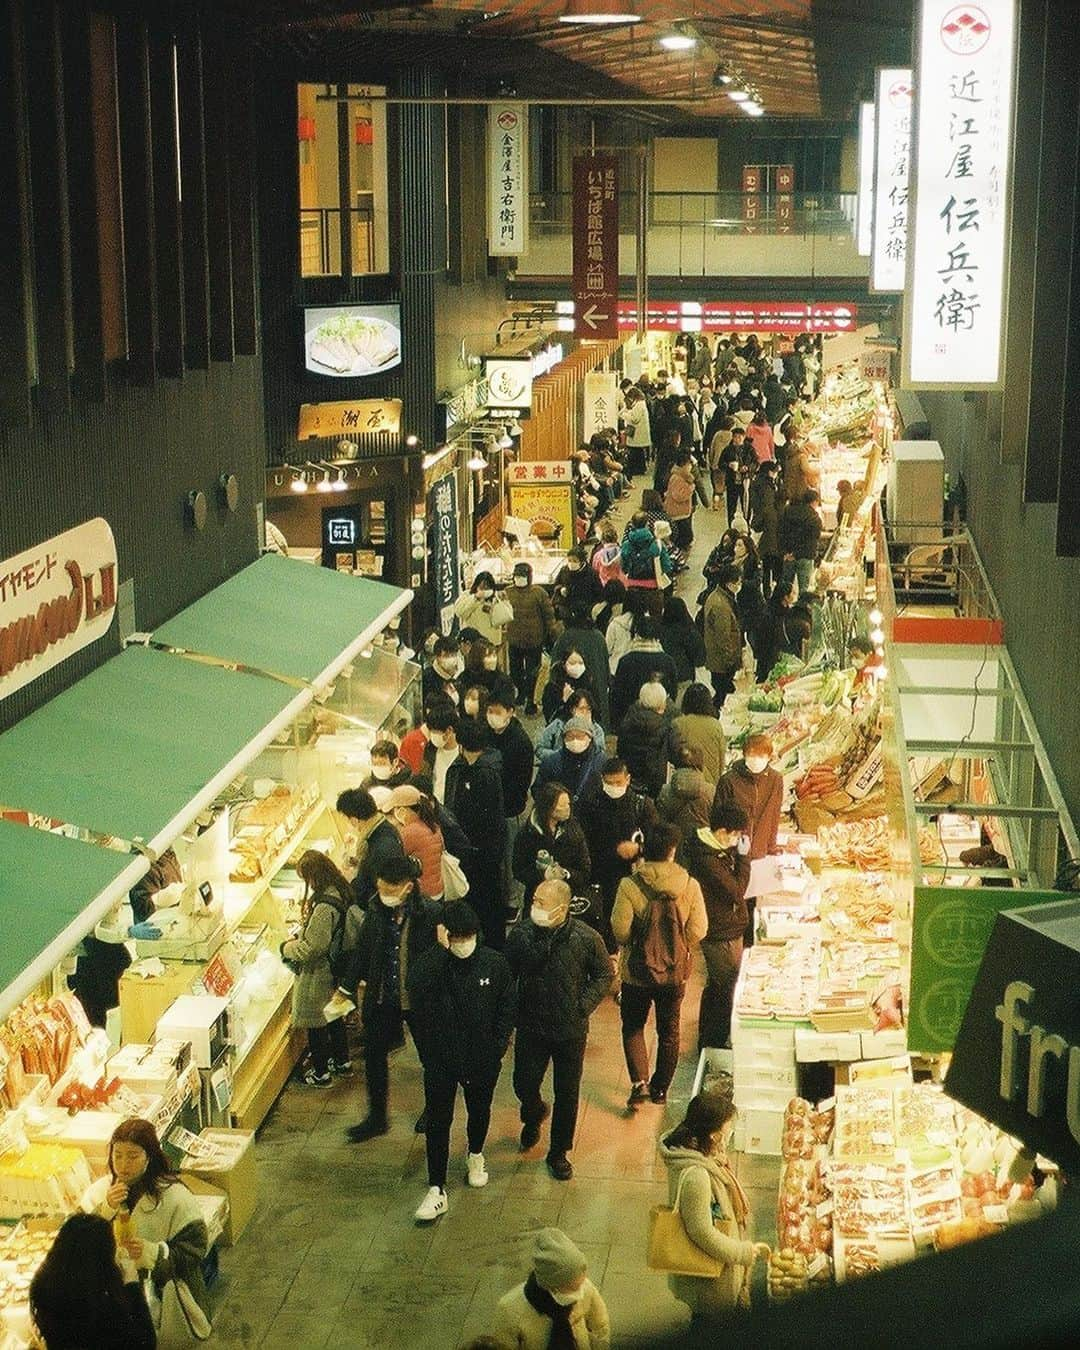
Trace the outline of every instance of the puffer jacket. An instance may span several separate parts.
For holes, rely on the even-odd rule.
[[[621,546],[621,563],[629,586],[656,587],[656,575],[655,560],[659,557],[664,573],[671,575],[673,568],[666,549],[661,546],[648,526],[644,526],[629,531]]]
[[[613,978],[610,959],[597,932],[580,920],[571,917],[557,929],[545,929],[525,920],[516,924],[508,933],[505,954],[518,983],[518,1005],[517,1028],[550,1041],[579,1040],[587,1034],[589,1018],[605,997]]]
[[[522,587],[511,585],[505,591],[505,597],[513,612],[513,617],[506,627],[506,638],[511,647],[533,650],[538,650],[553,641],[561,629],[556,619],[551,599],[543,588],[537,585]]]
[[[647,912],[649,900],[635,881],[638,876],[655,891],[675,897],[677,912],[682,923],[685,940],[692,950],[708,932],[708,919],[700,886],[679,863],[671,861],[643,862],[633,874],[623,879],[618,885],[611,917],[611,927],[615,940],[621,948],[620,961],[621,978],[624,983],[636,984],[641,983],[630,975],[628,946],[636,919],[642,918]]]
[[[678,827],[683,837],[684,844],[701,827],[708,826],[715,785],[707,779],[702,771],[687,766],[675,770],[670,780],[663,787],[656,799],[657,812],[661,819]],[[680,852],[679,860],[685,864],[685,859]]]
[[[473,592],[463,592],[454,604],[454,609],[462,627],[472,627],[497,648],[503,640],[507,626],[514,618],[514,611],[504,596],[497,596],[490,601],[484,602]]]
[[[696,830],[687,840],[685,861],[688,869],[701,886],[709,921],[708,940],[730,941],[743,935],[748,921],[748,912],[745,896],[750,876],[750,859],[734,850],[721,848],[710,829],[703,827]]]
[[[817,512],[810,503],[803,501],[792,501],[785,509],[780,520],[779,533],[780,550],[784,553],[790,553],[797,559],[816,559],[822,531],[822,522]]]
[[[546,849],[554,860],[570,874],[567,880],[573,894],[582,895],[589,880],[591,865],[588,847],[581,825],[573,818],[557,824],[554,834],[550,834],[542,827],[533,811],[529,820],[515,837],[512,864],[513,877],[524,886],[524,903],[528,906],[537,887],[545,878],[536,863],[538,854]]]
[[[668,479],[664,499],[664,509],[669,518],[673,521],[689,518],[692,513],[695,484],[693,472],[689,466],[683,467],[677,465],[672,469]]]
[[[552,1322],[533,1308],[525,1293],[525,1283],[512,1289],[500,1299],[495,1312],[493,1343],[501,1350],[547,1350],[552,1332]],[[575,1350],[609,1350],[611,1343],[608,1313],[603,1299],[591,1280],[586,1279],[582,1287],[582,1297],[570,1308],[569,1321]]]
[[[504,954],[479,945],[470,957],[462,960],[438,944],[410,965],[407,984],[416,1043],[425,1070],[457,1075],[461,1081],[495,1081],[514,1028],[517,1008],[516,983]]]
[[[630,771],[632,782],[637,789],[654,799],[663,786],[667,775],[668,763],[673,760],[677,743],[672,728],[670,714],[661,714],[637,701],[630,706],[621,722],[618,741],[619,753]]]
[[[739,663],[742,647],[742,632],[735,605],[730,594],[724,586],[717,586],[709,594],[704,606],[704,637],[707,668],[712,672],[721,672],[733,670]]]

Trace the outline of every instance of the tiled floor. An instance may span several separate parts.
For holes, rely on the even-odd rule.
[[[411,1214],[426,1188],[424,1145],[411,1126],[422,1105],[420,1071],[411,1044],[391,1061],[393,1126],[390,1135],[361,1146],[345,1142],[344,1127],[364,1114],[361,1075],[323,1090],[289,1085],[256,1141],[261,1190],[259,1209],[237,1246],[223,1253],[221,1279],[215,1292],[214,1345],[279,1350],[400,1346],[415,1350],[452,1350],[488,1330],[497,1298],[526,1276],[535,1229],[552,1224],[562,1227],[589,1257],[589,1273],[608,1301],[616,1345],[643,1346],[685,1324],[687,1311],[669,1294],[665,1278],[644,1268],[645,1235],[650,1205],[667,1200],[663,1171],[656,1158],[657,1135],[681,1117],[694,1077],[699,973],[684,1004],[682,1060],[666,1109],[648,1105],[627,1119],[623,1111],[628,1084],[621,1046],[618,1007],[608,998],[593,1018],[571,1183],[551,1180],[543,1162],[545,1142],[526,1157],[518,1153],[519,1123],[508,1058],[499,1084],[486,1154],[491,1180],[485,1189],[471,1192],[464,1184],[464,1111],[460,1101],[452,1142],[449,1213],[434,1228],[416,1228]],[[738,1172],[754,1203],[755,1238],[772,1241],[778,1168],[774,1159],[739,1156]],[[694,566],[681,587],[691,606],[700,584],[700,563],[723,527],[723,514],[697,512]]]

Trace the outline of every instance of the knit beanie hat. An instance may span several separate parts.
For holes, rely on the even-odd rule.
[[[586,719],[578,716],[573,716],[566,721],[563,730],[564,736],[575,734],[588,735],[590,739],[594,739],[595,730],[593,724]]]
[[[534,1251],[533,1266],[537,1282],[548,1291],[564,1289],[575,1282],[587,1269],[587,1259],[568,1237],[560,1229],[549,1227],[540,1230]]]
[[[640,686],[639,699],[643,706],[657,712],[663,712],[666,706],[667,692],[663,684],[658,681],[649,681]]]

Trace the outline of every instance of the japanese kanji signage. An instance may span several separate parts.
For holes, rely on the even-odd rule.
[[[440,630],[444,634],[449,633],[454,617],[454,605],[460,590],[458,558],[457,487],[455,474],[449,473],[435,483],[428,493],[428,517],[432,532],[431,581]]]
[[[917,49],[919,89],[913,175],[912,245],[908,262],[904,383],[908,387],[994,388],[1001,382],[1001,336],[1006,284],[1006,257],[1011,189],[1010,141],[1014,84],[1015,0],[980,0],[979,4],[950,4],[940,0],[923,0]]]
[[[776,233],[781,234],[790,234],[793,228],[794,216],[794,194],[795,172],[793,165],[780,165],[775,169],[776,192]]]
[[[494,103],[488,106],[488,253],[497,256],[519,256],[528,250],[528,184],[527,161],[528,139],[528,110],[524,103]]]
[[[864,380],[885,383],[889,381],[891,374],[891,352],[887,350],[875,349],[860,353],[859,361],[860,365],[860,374]]]
[[[909,169],[911,157],[912,73],[910,69],[887,68],[877,71],[877,99],[875,115],[876,139],[870,290],[874,292],[900,292],[904,290],[908,224]]]
[[[531,357],[518,358],[485,358],[484,368],[487,385],[487,407],[521,412],[531,409],[533,372]]]
[[[297,439],[340,436],[352,433],[361,435],[385,432],[396,436],[400,431],[401,399],[368,399],[300,405]]]
[[[108,632],[116,609],[117,555],[111,528],[103,518],[95,518],[0,564],[0,700],[8,696]]]
[[[616,427],[617,421],[616,397],[617,393],[617,378],[615,374],[601,371],[587,372],[584,380],[583,403],[582,438],[587,441],[592,435],[606,428]]]
[[[564,548],[570,547],[574,540],[573,479],[570,461],[520,461],[508,467],[508,486],[511,515],[534,523],[540,521],[550,530],[559,529],[558,540]]]
[[[575,305],[574,334],[580,338],[614,338],[618,336],[619,249],[618,161],[614,154],[576,155],[573,166],[572,228],[573,234],[573,294]]]
[[[761,214],[761,201],[759,195],[762,189],[762,170],[760,166],[744,165],[742,172],[742,212],[744,224],[744,233],[752,234],[757,232]]]
[[[873,102],[867,101],[860,105],[858,156],[858,184],[856,230],[857,251],[860,256],[869,257],[872,249],[872,231],[874,192],[873,186],[875,146],[875,110]]]
[[[858,325],[858,310],[855,302],[828,302],[809,304],[801,301],[785,302],[707,302],[700,305],[700,330],[707,332],[834,333],[852,332]],[[649,300],[647,328],[654,331],[678,331],[686,325],[687,319],[681,303],[677,301]],[[623,330],[636,328],[636,308],[633,302],[621,302],[619,306],[619,325]]]

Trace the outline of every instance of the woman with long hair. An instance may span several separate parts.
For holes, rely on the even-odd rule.
[[[457,681],[458,692],[463,694],[470,687],[481,686],[489,693],[497,681],[501,678],[499,668],[499,649],[487,639],[481,636],[472,641],[465,659],[464,668]]]
[[[351,1072],[351,1064],[343,1019],[337,1018],[328,1024],[324,1010],[334,993],[334,981],[331,969],[332,953],[340,951],[344,941],[346,916],[353,899],[353,888],[330,858],[316,850],[308,849],[296,868],[306,887],[301,906],[301,930],[281,945],[281,955],[292,965],[296,976],[293,991],[292,1025],[307,1030],[311,1063],[302,1080],[309,1086],[328,1086],[333,1076]]]
[[[112,1225],[100,1215],[83,1213],[70,1216],[60,1228],[49,1252],[31,1281],[29,1302],[33,1325],[47,1350],[80,1350],[91,1345],[96,1350],[153,1350],[158,1341],[136,1266],[124,1251],[118,1251]]]

